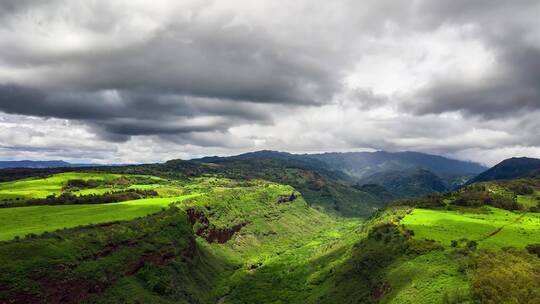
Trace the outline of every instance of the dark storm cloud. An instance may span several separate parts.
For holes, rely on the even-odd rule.
[[[1,52],[3,61],[10,65],[21,65],[30,64],[43,67],[54,67],[47,71],[48,80],[43,81],[52,89],[62,88],[71,90],[92,91],[112,89],[153,93],[165,93],[255,102],[312,104],[324,101],[341,88],[339,72],[325,54],[326,48],[310,48],[294,43],[276,41],[265,29],[254,29],[240,25],[231,25],[234,16],[226,15],[216,20],[207,20],[202,17],[194,17],[184,21],[166,22],[139,41],[115,49],[107,45],[94,50],[68,52],[62,55],[46,53],[38,48],[21,50],[19,46],[6,46]],[[108,33],[117,26],[105,17],[116,18],[116,15],[106,16],[101,15],[98,22],[109,25],[94,34]],[[88,31],[87,24],[83,24],[84,29]]]
[[[109,91],[105,91],[94,93],[72,92],[57,92],[47,93],[42,90],[10,85],[0,85],[0,109],[6,113],[82,120],[96,129],[97,133],[104,138],[113,141],[124,141],[135,135],[150,135],[175,134],[224,130],[243,121],[257,121],[261,123],[269,120],[268,113],[258,110],[255,104],[173,95]]]
[[[201,132],[224,130],[234,125],[247,122],[269,123],[271,111],[263,111],[256,104],[282,104],[295,105],[318,104],[330,100],[341,88],[340,69],[335,69],[334,60],[328,62],[328,47],[314,48],[295,41],[279,41],[268,31],[255,25],[234,25],[235,14],[223,14],[215,18],[204,18],[204,5],[195,7],[191,17],[158,20],[159,24],[143,25],[140,38],[134,30],[128,33],[136,37],[114,36],[94,45],[94,38],[108,35],[126,25],[120,20],[113,4],[86,3],[71,9],[88,10],[94,13],[80,18],[62,15],[62,7],[51,3],[49,8],[41,3],[9,1],[0,6],[5,16],[6,29],[16,33],[18,22],[28,22],[45,34],[48,30],[47,25],[58,23],[74,33],[73,41],[83,41],[89,36],[88,47],[70,49],[72,40],[67,41],[67,51],[62,49],[62,39],[58,40],[59,47],[41,44],[17,37],[13,38],[15,43],[5,43],[0,51],[0,62],[10,68],[35,70],[27,80],[10,81],[0,80],[0,111],[8,113],[81,120],[94,128],[101,137],[116,141],[128,139],[131,135],[142,135]],[[202,116],[220,117],[219,122],[212,121],[193,124],[188,121]],[[36,10],[42,14],[30,14],[24,18],[17,16],[31,10]],[[59,9],[59,16],[54,15],[54,9]]]
[[[95,145],[103,145],[103,140],[125,148],[125,155],[136,153],[130,143],[138,143],[143,151],[152,139],[158,149],[169,151],[167,145],[223,148],[227,151],[256,147],[270,148],[283,137],[296,149],[343,146],[394,149],[423,147],[452,153],[464,149],[517,145],[503,136],[522,130],[521,143],[535,145],[535,111],[540,110],[540,3],[536,1],[473,0],[443,1],[346,0],[332,1],[167,1],[24,1],[0,0],[0,129],[10,133],[0,139],[27,152],[33,146],[18,138],[35,139],[34,145],[46,150],[48,145],[58,146],[63,136],[37,135],[31,132],[34,126],[68,133],[73,147],[97,137]],[[478,44],[494,61],[465,76],[455,63],[475,64],[462,58],[468,55],[451,53]],[[15,120],[23,116],[44,118],[38,121],[26,120],[26,128],[15,134]],[[154,159],[155,149],[140,152],[136,159]],[[465,118],[440,118],[448,112],[465,113]],[[8,128],[2,125],[2,115],[12,117]],[[70,124],[64,130],[63,123],[50,118],[66,119]],[[91,148],[73,149],[71,156]],[[477,143],[488,135],[495,139]],[[468,132],[478,126],[480,133]],[[457,137],[444,142],[441,138]]]

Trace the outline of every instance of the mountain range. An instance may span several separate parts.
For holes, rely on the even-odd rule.
[[[376,184],[384,187],[392,193],[392,199],[423,195],[435,192],[444,192],[457,188],[488,168],[476,163],[451,159],[439,156],[415,152],[387,152],[383,151],[369,152],[325,153],[317,154],[294,154],[282,152],[264,150],[227,157],[206,157],[193,160],[198,162],[209,163],[222,163],[227,162],[260,159],[271,159],[289,162],[315,169],[330,171],[353,184],[362,185]]]
[[[8,168],[0,170],[0,303],[183,303],[187,304],[294,303],[328,304],[349,303],[537,303],[540,299],[540,247],[539,243],[540,160],[527,158],[508,159],[474,177],[478,182],[450,191],[445,178],[467,177],[482,169],[480,165],[420,153],[400,152],[298,154],[270,151],[259,151],[228,157],[209,157],[192,160],[173,159],[163,163],[116,166],[39,168]]]
[[[403,198],[420,196],[436,192],[447,192],[458,188],[463,185],[486,181],[527,177],[540,174],[540,159],[523,157],[507,159],[490,168],[477,163],[452,159],[441,156],[409,151],[401,152],[388,152],[384,151],[368,152],[348,152],[342,153],[336,152],[313,154],[297,154],[267,150],[263,150],[225,157],[217,156],[210,156],[181,162],[183,167],[188,166],[197,171],[208,170],[208,168],[201,169],[198,164],[213,165],[218,165],[226,167],[242,166],[274,168],[275,180],[283,180],[278,171],[284,166],[305,169],[321,174],[329,180],[335,180],[343,184],[349,185],[371,197],[368,201],[380,200],[387,201]],[[80,168],[97,167],[91,164],[75,164],[60,160],[44,161],[20,160],[22,161],[0,161],[0,169],[19,168],[45,169],[50,168]],[[255,170],[245,170],[252,175],[257,175]],[[14,172],[5,172],[7,176]],[[170,166],[171,162],[164,164]],[[15,177],[20,173],[15,172]]]
[[[0,161],[0,169],[9,168],[53,168],[76,167],[83,167],[96,166],[92,164],[75,164],[60,160],[41,161],[25,160],[20,160],[18,161]]]

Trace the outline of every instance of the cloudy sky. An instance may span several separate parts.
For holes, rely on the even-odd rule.
[[[388,1],[228,0],[151,0],[1,0],[0,5],[0,159],[52,159],[104,163],[152,162],[209,155],[226,155],[262,149],[271,149],[298,152],[379,150],[414,150],[492,164],[511,156],[540,156],[540,2],[523,0]]]

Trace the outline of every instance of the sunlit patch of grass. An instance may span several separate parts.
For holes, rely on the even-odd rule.
[[[490,213],[486,214],[478,213],[466,213],[454,211],[433,210],[423,209],[415,209],[400,222],[408,229],[414,230],[414,237],[418,239],[431,239],[440,243],[445,246],[450,246],[452,240],[456,240],[465,239],[477,241],[480,247],[491,248],[496,247],[513,246],[517,248],[524,248],[526,245],[537,242],[540,237],[540,215],[535,213],[517,213],[495,208],[489,208]]]
[[[28,234],[38,234],[48,231],[50,232],[59,229],[76,227],[76,226],[128,220],[147,215],[158,211],[172,203],[188,199],[196,195],[190,195],[168,198],[152,198],[106,204],[82,205],[36,206],[25,207],[5,208],[0,208],[0,223],[2,223],[2,228],[0,231],[0,240],[7,240],[12,239],[17,236],[22,237]]]

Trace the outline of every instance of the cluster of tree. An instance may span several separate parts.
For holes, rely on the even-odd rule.
[[[470,251],[475,251],[478,246],[478,242],[474,240],[469,240],[465,238],[457,240],[451,240],[451,247],[456,248],[463,248]]]
[[[102,180],[92,179],[88,180],[78,179],[72,179],[67,181],[66,185],[63,186],[64,190],[71,189],[87,189],[96,188],[102,185],[105,182]]]
[[[77,196],[70,193],[63,193],[58,196],[51,195],[43,199],[35,199],[13,203],[4,203],[0,204],[0,208],[20,206],[49,205],[64,205],[87,204],[101,204],[119,202],[157,196],[157,192],[153,190],[132,189],[128,189],[123,191],[110,192],[100,195],[94,194]]]
[[[444,205],[445,194],[433,193],[422,197],[398,200],[392,203],[392,205],[401,206],[408,206],[422,208],[437,208],[446,206]]]
[[[124,187],[128,186],[133,183],[127,178],[123,176],[110,180],[91,179],[87,180],[79,179],[72,179],[67,181],[63,188],[64,191],[75,191],[83,189],[91,189],[106,186],[104,187],[120,186]]]
[[[522,208],[517,202],[516,195],[510,192],[493,192],[489,191],[482,185],[474,185],[468,187],[457,193],[457,195],[452,203],[457,206],[472,207],[480,207],[485,205],[489,205],[497,208],[509,210],[518,210]]]
[[[534,193],[534,188],[527,184],[522,182],[513,182],[508,185],[508,190],[518,195],[529,195]]]

